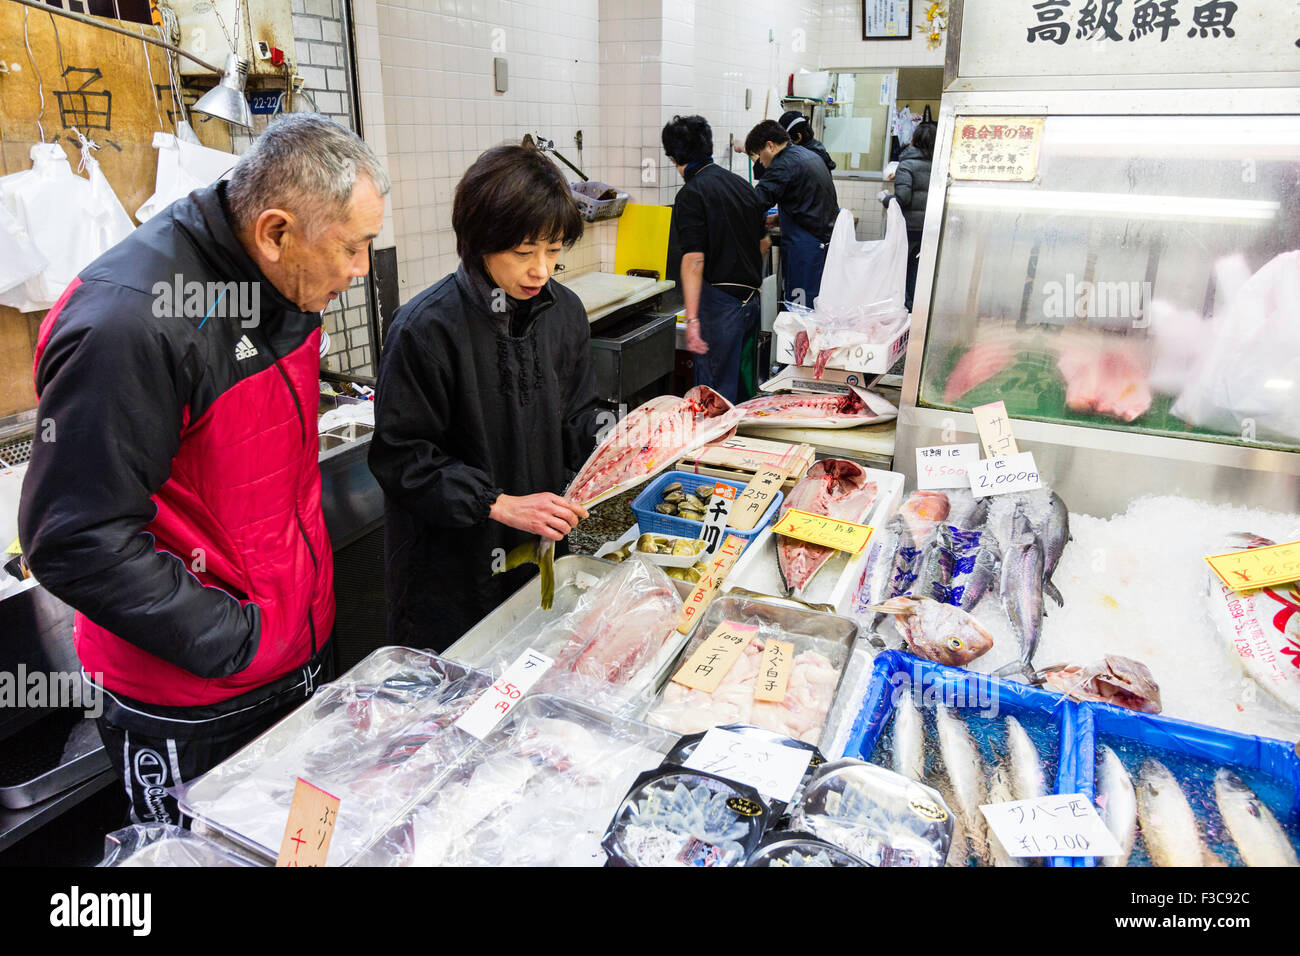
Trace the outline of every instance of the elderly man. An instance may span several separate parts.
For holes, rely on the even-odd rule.
[[[155,217],[82,271],[47,315],[40,330],[34,367],[42,432],[35,443],[20,506],[20,533],[31,568],[44,587],[77,610],[74,639],[84,674],[103,689],[102,737],[141,822],[177,822],[176,804],[164,791],[209,769],[308,697],[329,674],[329,642],[334,616],[331,548],[321,509],[316,422],[321,311],[368,269],[368,245],[381,229],[388,178],[367,146],[347,129],[317,115],[293,114],[274,122],[241,157],[229,181],[195,191]]]

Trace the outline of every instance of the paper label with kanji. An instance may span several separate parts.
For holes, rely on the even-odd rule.
[[[706,609],[735,562],[746,546],[745,540],[735,535],[728,535],[718,553],[710,560],[706,570],[694,589],[685,600],[677,628],[680,633],[687,634]]]
[[[759,625],[748,625],[723,620],[697,648],[688,660],[672,678],[674,682],[709,693],[713,692],[736,662],[757,631]]]
[[[454,726],[481,740],[501,721],[553,663],[553,658],[529,648],[515,660],[495,682],[463,713]]]
[[[737,496],[730,518],[730,527],[737,531],[751,531],[767,512],[775,495],[779,492],[786,477],[786,472],[779,468],[764,466],[758,470],[742,492]]]
[[[867,544],[873,532],[872,527],[791,508],[784,512],[773,527],[773,532],[779,535],[796,538],[814,544],[859,555]]]
[[[1031,452],[1024,452],[1014,455],[983,459],[972,463],[969,472],[969,482],[973,496],[977,499],[993,495],[1034,490],[1042,488],[1042,481]]]
[[[986,456],[988,458],[1018,454],[1019,450],[1012,432],[1012,426],[1003,401],[996,402],[974,407],[972,411]]]
[[[325,865],[337,817],[340,799],[298,777],[296,782],[283,839],[276,863],[276,867],[320,867]]]
[[[917,490],[926,490],[970,487],[969,468],[979,460],[980,446],[976,443],[969,443],[916,448]]]
[[[1225,585],[1236,591],[1247,591],[1300,581],[1300,542],[1290,542],[1276,545],[1254,548],[1206,557],[1206,561]]]
[[[1122,854],[1122,848],[1100,817],[1091,801],[1082,794],[1062,794],[1032,799],[985,805],[979,807],[1006,852],[1013,857],[1102,857]]]
[[[794,646],[792,642],[768,640],[763,650],[759,672],[755,680],[754,699],[760,701],[766,701],[778,703],[784,700],[790,675]]]
[[[789,804],[813,757],[812,751],[784,746],[767,740],[714,727],[707,731],[685,762],[685,767],[717,775],[752,787],[765,797]]]
[[[706,513],[699,537],[706,542],[707,547],[703,556],[708,557],[717,553],[723,538],[723,533],[728,527],[736,495],[735,487],[718,481],[714,487],[713,493],[706,508]]]

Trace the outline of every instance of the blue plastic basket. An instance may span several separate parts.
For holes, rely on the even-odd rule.
[[[684,492],[691,495],[699,485],[727,484],[740,492],[746,487],[744,483],[704,476],[682,471],[670,471],[658,477],[633,502],[631,507],[642,533],[653,533],[692,538],[698,537],[702,528],[702,522],[661,514],[654,509],[662,501],[663,488],[676,481],[681,482]],[[728,529],[726,534],[737,536],[747,543],[752,542],[779,514],[784,495],[777,491],[767,511],[751,531],[736,531]]]
[[[1289,819],[1300,814],[1300,760],[1291,744],[1282,740],[1238,733],[1167,717],[1146,714],[1104,703],[1080,704],[1072,762],[1077,772],[1075,791],[1095,800],[1095,768],[1097,743],[1135,743],[1163,753],[1154,754],[1157,759],[1203,765],[1208,779],[1221,766],[1260,775],[1257,780],[1246,780],[1285,827]],[[1079,865],[1095,865],[1094,858],[1081,858]],[[1136,784],[1136,767],[1125,764]],[[1257,788],[1260,782],[1265,782],[1266,788]]]
[[[921,691],[920,702],[923,706],[936,699],[961,712],[978,712],[995,708],[995,714],[1009,714],[1023,721],[1028,717],[1035,723],[1049,722],[1055,728],[1057,768],[1054,793],[1077,793],[1078,769],[1075,762],[1078,752],[1078,705],[1059,695],[1022,684],[939,664],[898,651],[886,651],[876,656],[867,693],[851,730],[843,756],[869,761],[893,715],[896,690],[910,684]],[[1050,865],[1068,867],[1077,865],[1074,858],[1051,858]],[[987,760],[988,753],[981,746],[981,755]]]

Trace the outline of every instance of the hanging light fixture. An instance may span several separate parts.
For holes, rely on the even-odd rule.
[[[223,75],[218,85],[206,93],[191,107],[191,111],[206,114],[249,129],[253,127],[251,110],[244,92],[246,77],[249,70],[249,61],[240,57],[235,53],[229,53],[226,58]]]

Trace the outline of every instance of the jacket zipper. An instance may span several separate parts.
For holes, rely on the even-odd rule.
[[[307,442],[307,435],[305,425],[305,417],[301,403],[280,361],[280,357],[271,345],[268,336],[263,336],[268,351],[272,356],[276,368],[279,372],[293,400],[300,422],[300,431],[305,448]],[[315,570],[319,570],[318,561],[297,509],[295,500],[295,518],[298,529],[306,545]],[[308,619],[311,643],[312,656],[314,659],[318,651],[317,638],[311,606],[309,602]]]

